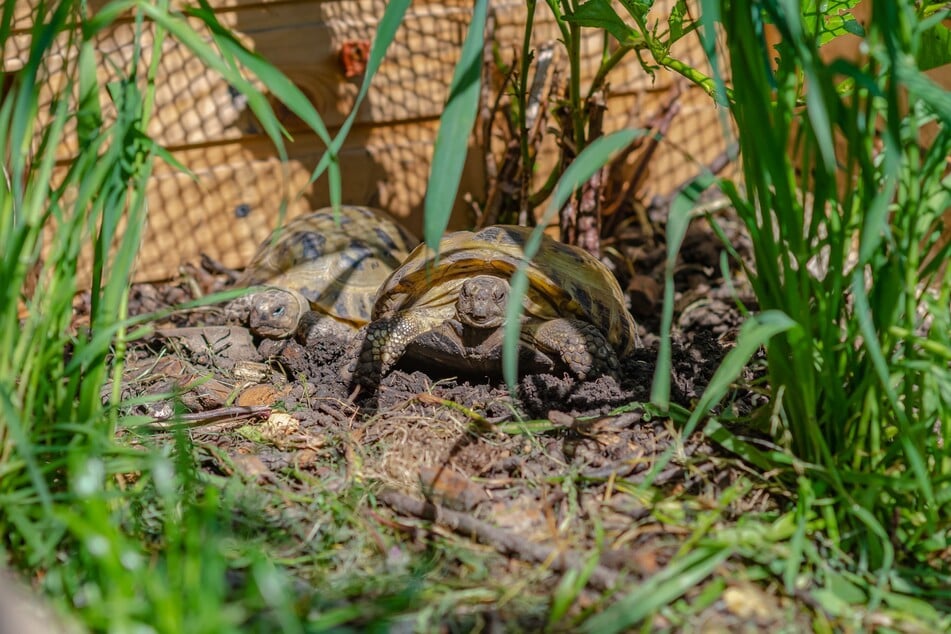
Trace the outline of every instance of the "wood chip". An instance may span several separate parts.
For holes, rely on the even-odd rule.
[[[484,489],[474,483],[466,476],[448,467],[433,467],[425,466],[420,468],[419,476],[424,496],[430,500],[456,510],[470,510],[480,503],[490,498]]]

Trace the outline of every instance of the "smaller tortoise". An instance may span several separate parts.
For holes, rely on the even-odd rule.
[[[306,339],[308,333],[347,336],[369,321],[375,294],[381,284],[400,264],[418,241],[396,221],[382,211],[360,206],[342,206],[338,215],[329,207],[291,220],[262,243],[236,284],[240,286],[265,286],[262,290],[245,297],[235,310],[248,312],[247,322],[252,333],[262,337],[278,339],[298,335]]]
[[[372,388],[402,357],[429,369],[496,376],[501,373],[504,322],[512,275],[525,258],[523,249],[532,229],[515,226],[491,226],[476,233],[462,231],[446,235],[440,243],[438,258],[422,244],[383,283],[374,305],[372,319],[362,338],[352,345],[361,347],[355,363],[350,366],[355,383]],[[529,286],[523,304],[518,368],[523,372],[551,372],[564,369],[582,380],[605,374],[616,376],[621,358],[635,349],[636,323],[625,307],[622,291],[615,277],[599,260],[582,250],[543,235],[540,249],[526,270]]]

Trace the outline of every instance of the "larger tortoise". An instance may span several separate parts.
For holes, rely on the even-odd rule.
[[[237,282],[241,286],[265,285],[264,289],[247,297],[245,302],[249,310],[248,326],[255,335],[270,338],[282,338],[294,335],[302,328],[323,324],[337,334],[351,332],[369,321],[376,291],[391,272],[398,267],[418,241],[394,219],[380,210],[359,206],[342,206],[337,216],[330,207],[291,220],[262,243]]]
[[[381,286],[364,338],[355,365],[350,366],[356,383],[372,387],[402,358],[412,359],[413,364],[446,372],[492,375],[501,374],[503,328],[512,275],[525,258],[523,249],[532,229],[515,226],[491,226],[475,233],[463,231],[446,235],[440,243],[438,257],[421,244]],[[524,298],[520,340],[519,367],[522,372],[551,372],[565,370],[582,380],[605,374],[617,375],[620,358],[634,350],[636,333],[635,321],[625,307],[622,291],[614,275],[598,260],[583,250],[543,236],[539,252],[527,267],[528,290]]]

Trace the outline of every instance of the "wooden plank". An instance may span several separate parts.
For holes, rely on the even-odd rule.
[[[331,128],[341,124],[350,111],[358,89],[357,80],[344,79],[338,60],[339,44],[346,39],[370,38],[382,3],[365,0],[343,0],[339,2],[284,5],[264,13],[244,11],[230,14],[236,28],[253,23],[252,34],[241,37],[285,72],[306,93]],[[429,118],[440,115],[470,11],[463,7],[421,6],[410,11],[398,37],[375,79],[373,88],[358,117],[359,122],[374,121],[384,123]],[[244,106],[244,101],[213,71],[208,69],[183,45],[172,38],[165,39],[156,83],[155,114],[149,126],[149,134],[163,145],[171,147],[203,144],[257,133],[259,127]],[[132,61],[134,25],[121,23],[97,35],[96,47],[102,58],[98,66],[101,84],[118,79],[120,69],[126,69]],[[64,36],[58,46],[58,61],[43,82],[50,87],[65,81],[64,69],[75,62],[76,52],[68,47]],[[12,37],[4,54],[11,71],[28,53],[29,35]],[[153,28],[149,25],[143,33],[141,71],[150,63]],[[67,130],[67,140],[60,149],[60,158],[67,159],[77,150],[73,130]],[[41,99],[41,111],[52,103],[53,89],[44,89]],[[287,25],[281,29],[267,28],[266,14]],[[107,120],[112,114],[111,105],[104,97],[102,103]],[[289,128],[301,127],[280,110]],[[365,16],[356,20],[349,15]]]
[[[270,153],[266,139],[245,139],[212,147],[187,149],[175,155],[194,170],[199,182],[160,163],[148,189],[150,216],[135,275],[139,281],[174,278],[181,263],[198,261],[203,252],[231,267],[242,266],[278,221],[281,199],[288,198],[287,218],[330,203],[325,178],[307,187],[310,172],[324,149],[315,136],[305,136],[290,145],[291,160],[284,166]],[[421,233],[421,210],[437,123],[433,120],[406,125],[355,129],[341,155],[344,202],[379,206],[400,217],[417,236]],[[686,98],[681,116],[692,125],[674,126],[651,160],[646,197],[669,194],[671,188],[698,174],[702,164],[715,157],[721,144],[718,115],[701,91],[696,91],[701,99],[695,103]],[[471,148],[460,192],[471,193],[478,201],[485,193],[480,150]],[[627,120],[619,113],[636,106],[648,114],[662,102],[662,96],[649,92],[647,97],[620,97],[613,125]],[[450,228],[463,228],[471,222],[460,198]],[[540,174],[551,168],[555,153],[548,153],[539,164]],[[701,149],[692,162],[683,155],[686,147]]]

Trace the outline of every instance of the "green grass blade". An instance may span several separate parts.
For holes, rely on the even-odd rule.
[[[694,408],[681,433],[685,436],[692,434],[699,423],[726,394],[732,384],[741,374],[754,353],[776,336],[798,327],[797,323],[780,311],[770,310],[753,316],[744,323],[737,338],[736,346],[727,353]],[[655,462],[641,484],[642,489],[650,487],[658,473],[667,465],[677,447],[671,446]]]
[[[612,634],[628,630],[642,622],[659,609],[671,603],[705,579],[732,554],[731,549],[724,547],[698,546],[695,550],[673,562],[666,568],[648,579],[638,587],[601,612],[584,622],[580,631],[593,634]]]
[[[691,218],[691,212],[703,191],[715,183],[715,178],[710,172],[705,172],[686,185],[682,191],[678,193],[671,205],[666,230],[667,259],[666,257],[664,296],[660,332],[660,341],[651,394],[651,402],[663,410],[669,408],[671,357],[671,348],[670,331],[672,325],[674,308],[674,272],[681,245]]]
[[[327,151],[321,158],[310,178],[310,183],[315,182],[329,166],[338,170],[337,156],[355,120],[361,106],[369,90],[372,80],[384,58],[389,46],[395,38],[398,29],[402,22],[412,0],[394,0],[387,3],[374,36],[362,83],[351,110]],[[339,170],[336,176],[331,172],[331,184],[339,181]],[[332,191],[331,198],[335,196]]]
[[[447,227],[457,194],[468,150],[469,139],[478,109],[481,82],[485,24],[488,0],[476,0],[471,21],[449,89],[449,96],[440,121],[431,166],[424,206],[424,240],[431,249],[438,251],[438,244]]]
[[[265,132],[272,141],[282,160],[286,160],[287,156],[283,137],[284,131],[277,117],[264,95],[247,80],[236,67],[216,52],[199,33],[192,29],[182,17],[171,14],[147,2],[140,1],[134,4],[139,10],[183,44],[207,66],[220,74],[225,80],[246,97],[248,106],[257,118]],[[292,98],[293,103],[297,106],[301,106],[300,101],[292,97],[295,89],[280,72],[248,51],[245,60],[250,60],[257,68],[266,70],[267,74],[262,80],[270,80],[274,86],[269,86]],[[198,13],[199,17],[211,20],[212,24],[218,22],[204,13]],[[325,134],[327,144],[330,136]],[[235,47],[228,49],[234,51]]]

